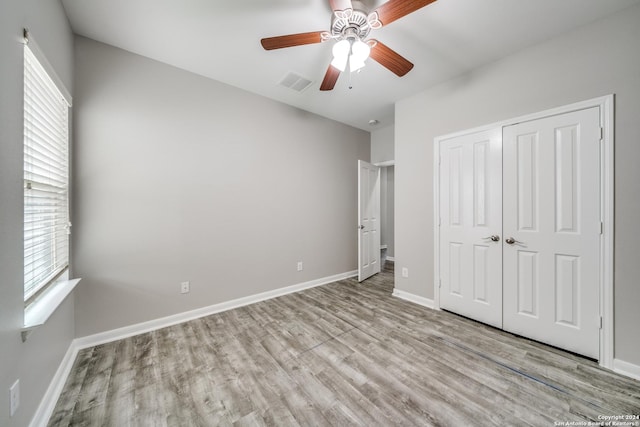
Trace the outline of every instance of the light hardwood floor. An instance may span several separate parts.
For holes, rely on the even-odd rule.
[[[392,262],[387,270],[359,285],[355,279],[345,280],[81,351],[50,420],[50,426],[165,426],[334,425],[394,426],[398,425],[489,426],[554,426],[555,422],[598,420],[598,415],[640,415],[640,382],[600,369],[595,362],[487,327],[446,312],[435,311],[392,297],[393,281]]]

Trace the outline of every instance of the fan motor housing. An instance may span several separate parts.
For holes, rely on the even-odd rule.
[[[368,11],[361,1],[352,0],[353,11],[349,14],[339,13],[332,13],[331,30],[332,36],[336,38],[354,38],[356,37],[361,40],[365,39],[371,31],[371,27],[368,21]]]

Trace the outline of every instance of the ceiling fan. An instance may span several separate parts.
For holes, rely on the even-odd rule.
[[[327,70],[320,88],[321,92],[333,89],[341,72],[345,71],[348,65],[350,71],[356,71],[364,66],[364,61],[369,57],[394,73],[401,77],[408,73],[414,66],[411,62],[387,46],[375,39],[366,39],[372,29],[377,29],[409,14],[437,0],[390,0],[370,12],[361,0],[329,0],[332,11],[331,27],[330,31],[318,31],[264,38],[260,41],[265,50],[270,50],[324,42],[331,40],[336,40],[333,49],[333,59]]]

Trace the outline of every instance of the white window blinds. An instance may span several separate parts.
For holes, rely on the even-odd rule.
[[[68,211],[69,104],[51,78],[29,48],[25,45],[24,52],[24,299],[28,299],[50,282],[68,266],[69,231],[70,227]]]

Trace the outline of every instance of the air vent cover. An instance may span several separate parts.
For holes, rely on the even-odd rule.
[[[293,72],[288,72],[282,79],[279,83],[280,85],[298,92],[302,92],[311,85],[312,81]]]

